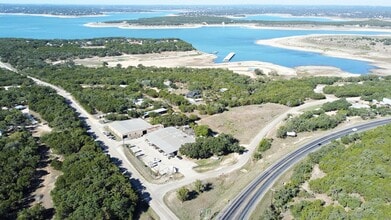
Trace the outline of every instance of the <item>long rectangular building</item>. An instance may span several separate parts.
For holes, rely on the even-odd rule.
[[[163,126],[159,125],[154,126],[145,121],[141,119],[137,118],[138,119],[133,119],[121,121],[115,121],[108,124],[108,129],[117,136],[121,138],[122,139],[128,139],[126,138],[132,139],[141,137],[146,134],[162,127]]]
[[[145,136],[145,137],[149,143],[155,146],[163,151],[168,155],[175,155],[181,146],[186,143],[191,143],[195,142],[195,138],[192,136],[188,135],[180,130],[173,127],[168,127],[166,128],[160,129],[150,133]]]

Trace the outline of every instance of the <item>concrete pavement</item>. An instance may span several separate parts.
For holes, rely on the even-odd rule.
[[[137,171],[127,159],[118,142],[108,138],[102,133],[104,125],[103,125],[83,108],[73,97],[70,93],[57,86],[56,86],[33,77],[29,77],[38,84],[50,87],[56,90],[58,94],[70,101],[70,104],[85,122],[90,128],[89,132],[95,133],[97,141],[101,141],[107,147],[107,151],[110,156],[122,160],[122,166],[130,172],[133,178],[139,180],[145,188],[145,191],[149,193],[150,199],[150,205],[155,212],[159,215],[161,219],[178,219],[176,215],[170,210],[164,202],[164,195],[170,191],[191,183],[198,179],[200,180],[212,178],[238,170],[246,164],[251,157],[253,152],[259,143],[267,134],[287,117],[287,115],[300,111],[307,108],[323,104],[323,103],[335,100],[335,99],[328,97],[324,100],[319,100],[311,102],[305,104],[291,109],[280,115],[264,127],[253,139],[247,147],[248,151],[239,157],[238,162],[230,166],[226,166],[218,170],[214,170],[203,173],[196,173],[192,176],[187,176],[180,180],[173,182],[169,182],[163,185],[152,184],[146,181]],[[1,66],[16,72],[16,70],[6,65]]]

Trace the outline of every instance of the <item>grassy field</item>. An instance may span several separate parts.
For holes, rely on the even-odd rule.
[[[268,103],[268,104],[246,106],[233,108],[226,112],[208,117],[204,118],[199,123],[207,125],[214,131],[221,133],[231,134],[232,135],[239,140],[241,144],[249,144],[252,139],[261,130],[265,124],[269,123],[274,117],[289,109],[289,107],[281,105]]]
[[[166,204],[177,214],[180,219],[207,219],[204,217],[209,217],[210,218],[217,215],[219,211],[225,207],[239,192],[264,170],[277,160],[310,140],[321,136],[331,132],[332,131],[317,131],[315,132],[306,132],[300,133],[297,137],[282,139],[275,138],[275,132],[273,132],[267,137],[275,139],[274,140],[271,148],[262,154],[263,158],[258,161],[251,161],[240,170],[211,179],[206,181],[212,185],[210,190],[199,195],[189,201],[181,202],[176,195],[176,191],[173,191],[166,194],[165,199]],[[270,193],[264,197],[264,201],[259,206],[260,210],[255,213],[253,219],[257,219],[270,202],[271,197]],[[358,118],[357,119],[353,119],[338,126],[336,130],[344,126],[349,126],[362,120]],[[281,184],[289,179],[289,171],[286,175],[282,176],[275,186],[281,185]],[[193,185],[191,183],[188,187],[191,192],[193,189]],[[208,216],[203,216],[207,213]]]

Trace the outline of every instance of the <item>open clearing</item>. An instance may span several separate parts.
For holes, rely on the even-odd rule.
[[[267,103],[268,104],[245,106],[233,108],[228,111],[219,114],[204,118],[200,120],[199,124],[207,125],[214,131],[221,133],[231,134],[232,135],[239,140],[241,144],[248,144],[263,127],[265,125],[272,121],[274,117],[281,114],[289,109],[289,107],[277,104]]]
[[[228,174],[223,174],[216,178],[205,180],[204,183],[211,183],[211,190],[198,195],[193,199],[189,201],[181,202],[176,198],[176,191],[172,191],[166,194],[165,199],[165,203],[177,214],[180,219],[209,219],[216,216],[215,215],[228,204],[230,200],[236,196],[239,192],[264,170],[283,156],[289,153],[311,140],[341,128],[359,123],[363,121],[360,117],[354,117],[338,126],[332,130],[325,131],[307,132],[299,133],[297,137],[290,137],[283,139],[276,138],[275,130],[268,135],[267,138],[273,138],[272,148],[263,153],[263,158],[258,161],[253,161],[251,160],[241,169]],[[289,180],[289,172],[282,176],[279,182],[275,184],[274,188]],[[270,194],[258,205],[259,208],[263,207],[263,208],[270,204]],[[252,219],[259,219],[259,217],[263,212],[259,209],[252,217]],[[193,189],[193,184],[187,186],[191,192]],[[288,175],[286,179],[284,175]]]
[[[44,166],[37,169],[38,173],[41,173],[42,175],[40,178],[41,182],[39,186],[32,194],[35,200],[31,203],[34,204],[41,203],[44,208],[48,209],[53,208],[53,202],[51,197],[50,192],[54,189],[56,180],[63,172],[56,170],[50,166],[50,162],[53,157],[58,157],[62,160],[61,156],[53,154],[49,149],[45,147],[40,147],[43,149],[41,153],[41,159],[40,163]],[[34,137],[39,138],[43,135],[51,132],[52,130],[39,114],[35,112],[30,110],[30,114],[37,118],[41,121],[37,126],[32,132]]]

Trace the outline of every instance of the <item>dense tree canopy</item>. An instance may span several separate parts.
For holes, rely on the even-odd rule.
[[[181,147],[179,151],[180,153],[189,157],[198,159],[203,158],[208,158],[214,155],[219,156],[228,154],[234,152],[241,153],[244,151],[244,147],[240,146],[237,140],[230,135],[225,134],[221,134],[216,137],[198,137],[195,143],[189,143],[185,144]]]
[[[391,84],[391,77],[387,76],[388,77],[360,77],[361,83],[347,83],[343,86],[326,86],[323,91],[328,94],[334,94],[338,97],[357,97],[361,96],[363,100],[371,101],[374,99],[381,101],[384,98],[391,98],[390,82]]]
[[[56,186],[52,194],[56,209],[56,216],[60,219],[66,218],[79,219],[131,219],[134,213],[138,198],[127,180],[118,172],[118,168],[113,165],[107,156],[96,150],[88,149],[90,147],[85,147],[85,149],[76,154],[69,156],[64,162],[62,168],[64,175],[60,176],[56,182]]]
[[[391,109],[386,107],[375,107],[367,109],[365,108],[351,108],[351,104],[345,99],[340,99],[335,101],[326,103],[322,105],[322,107],[316,110],[304,112],[304,113],[296,117],[290,118],[287,120],[286,124],[280,127],[277,132],[277,137],[283,138],[287,136],[287,132],[299,132],[320,130],[326,130],[334,128],[346,120],[347,117],[352,116],[359,116],[363,119],[374,118],[379,115],[382,116],[391,115]],[[326,114],[332,111],[336,111],[335,114]]]
[[[308,159],[296,166],[290,181],[274,193],[274,199],[272,205],[266,210],[265,215],[270,219],[280,219],[280,214],[289,208],[295,219],[387,219],[391,214],[389,207],[391,195],[391,190],[390,149],[391,138],[390,140],[391,125],[386,125],[361,134],[355,134],[341,139],[341,141],[335,141],[316,152],[311,154]],[[299,186],[311,178],[312,169],[315,164],[319,164],[320,169],[326,174],[324,177],[311,180],[309,182],[310,189],[315,193],[325,194],[338,203],[326,205],[325,201],[318,199],[313,199],[313,196],[307,192],[303,192],[303,189]],[[298,198],[293,200],[294,196]]]
[[[23,76],[15,74],[13,72],[0,68],[0,86],[15,86],[26,85],[30,85],[33,83],[32,80],[29,79]]]
[[[22,69],[29,67],[34,67],[41,68],[49,65],[49,62],[56,61],[62,61],[71,60],[75,58],[84,58],[96,56],[102,57],[111,56],[116,56],[124,54],[138,54],[153,53],[167,51],[187,51],[195,49],[191,45],[178,39],[145,39],[111,38],[98,38],[96,39],[74,40],[45,40],[23,39],[0,39],[1,61],[9,63],[15,67]],[[72,65],[72,61],[67,63]]]
[[[13,133],[8,136],[2,135],[0,138],[0,176],[1,174],[0,183],[0,219],[11,219],[15,218],[17,211],[23,208],[25,199],[27,196],[32,185],[33,178],[39,159],[38,145],[29,132],[23,131]]]
[[[121,174],[118,169],[102,151],[88,134],[72,108],[68,106],[67,101],[50,88],[32,85],[6,90],[0,90],[0,106],[7,106],[12,107],[18,104],[25,104],[42,116],[54,130],[40,140],[47,144],[57,153],[65,154],[65,159],[61,165],[57,166],[64,173],[56,180],[56,186],[52,193],[57,219],[69,218],[78,219],[130,219],[134,216],[135,208],[138,202],[138,197],[127,178]],[[16,218],[16,213],[23,208],[21,205],[25,199],[32,181],[39,158],[38,153],[38,146],[30,133],[23,130],[23,125],[29,122],[18,110],[10,110],[0,110],[1,127],[6,128],[13,126],[19,126],[15,131],[0,128],[0,131],[4,131],[0,137],[0,170],[2,178],[0,178],[0,219]],[[23,219],[31,219],[42,215],[42,208],[37,207],[30,209],[26,209],[19,213],[18,218]],[[22,83],[26,78],[20,77]]]

